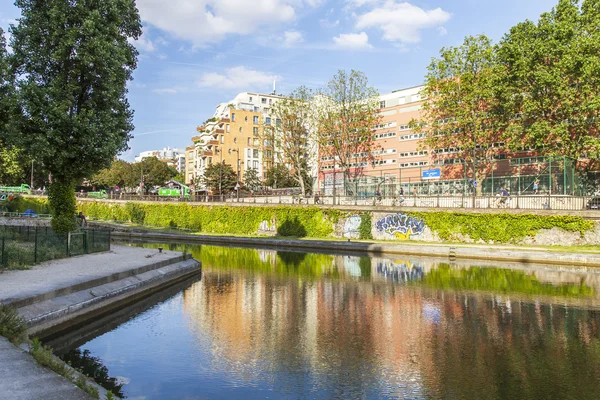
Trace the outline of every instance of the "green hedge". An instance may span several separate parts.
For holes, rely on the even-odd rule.
[[[5,202],[7,207],[10,212],[16,212],[23,213],[25,210],[30,209],[34,210],[37,214],[50,214],[50,207],[49,202],[47,198],[35,197],[28,197],[16,196],[13,201]]]
[[[321,238],[334,235],[334,225],[339,219],[352,215],[343,211],[310,207],[293,207],[287,206],[265,207],[194,206],[186,204],[151,204],[137,203],[115,204],[100,202],[80,202],[78,206],[80,211],[92,219],[137,223],[151,226],[183,228],[206,233],[246,235],[256,234],[261,221],[277,220],[277,232],[280,236]],[[594,229],[594,223],[580,217],[570,216],[541,216],[530,214],[455,213],[454,212],[407,212],[408,215],[424,220],[426,225],[444,241],[455,241],[467,236],[476,241],[480,240],[497,243],[516,243],[528,236],[535,236],[539,230],[556,228],[581,234]],[[372,213],[366,212],[360,214],[362,219],[359,229],[362,239],[369,239]]]
[[[344,214],[339,210],[325,210],[314,207],[305,208],[297,207],[239,207],[217,206],[194,206],[186,204],[149,204],[139,203],[113,204],[98,202],[80,202],[78,206],[80,211],[90,218],[95,219],[137,223],[151,226],[184,228],[206,233],[247,235],[256,234],[261,222],[276,219],[277,223],[277,231],[280,236],[309,237],[326,237],[334,234],[334,225]]]
[[[539,230],[557,228],[572,232],[578,232],[583,236],[586,232],[594,229],[594,222],[575,216],[541,216],[530,214],[514,214],[504,213],[500,214],[484,213],[471,214],[465,213],[437,212],[409,212],[408,215],[424,220],[425,224],[443,240],[457,240],[461,237],[467,236],[476,241],[482,240],[486,242],[503,243],[511,243],[518,242],[529,236],[535,236]]]

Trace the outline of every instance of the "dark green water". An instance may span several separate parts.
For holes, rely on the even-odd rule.
[[[202,280],[185,282],[85,329],[50,343],[66,359],[94,375],[107,386],[131,399],[313,399],[385,399],[600,399],[600,272],[554,267],[534,268],[517,265],[474,266],[414,258],[378,258],[192,245],[160,246],[190,252],[203,263]]]

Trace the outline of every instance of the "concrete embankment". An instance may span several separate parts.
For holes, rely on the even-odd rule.
[[[0,274],[0,302],[13,306],[28,323],[28,334],[32,336],[48,336],[65,330],[89,324],[91,320],[104,316],[118,309],[178,283],[196,277],[200,278],[201,264],[189,255],[177,252],[113,245],[110,252],[100,253],[47,262],[25,271],[10,271]],[[40,366],[25,352],[0,337],[0,399],[86,399],[90,397],[69,381]]]
[[[112,235],[116,239],[149,240],[168,242],[193,243],[280,249],[290,249],[353,253],[366,253],[376,255],[410,255],[470,260],[507,261],[525,263],[546,264],[566,266],[600,267],[600,253],[584,252],[578,253],[555,251],[545,248],[534,248],[494,245],[432,244],[417,242],[403,242],[387,243],[356,241],[311,240],[300,240],[218,236],[145,232],[121,230],[115,230]]]

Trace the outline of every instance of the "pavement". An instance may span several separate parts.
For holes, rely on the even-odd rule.
[[[0,273],[0,302],[12,305],[17,308],[35,302],[91,287],[104,283],[140,273],[140,268],[151,269],[149,265],[159,263],[166,265],[181,257],[181,253],[163,250],[162,254],[155,249],[145,249],[137,247],[121,246],[112,244],[109,252],[99,253],[45,262],[35,266],[31,270],[17,271],[8,271]]]
[[[7,339],[0,336],[0,398],[4,400],[87,400],[92,398],[67,379],[40,365],[26,352],[10,343]]]

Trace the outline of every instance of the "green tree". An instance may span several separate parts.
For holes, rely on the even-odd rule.
[[[264,135],[271,146],[289,167],[291,175],[295,181],[295,185],[300,187],[303,195],[312,187],[306,188],[306,176],[311,174],[310,160],[317,158],[317,141],[314,135],[314,125],[315,117],[312,105],[314,98],[313,92],[302,85],[288,96],[282,98],[270,107],[270,114],[275,123],[264,126]]]
[[[21,150],[15,148],[11,149],[7,148],[0,144],[0,184],[9,185],[16,185],[20,184],[25,173],[21,160]]]
[[[497,101],[494,90],[498,74],[495,58],[495,49],[489,38],[483,35],[467,37],[461,46],[441,49],[439,58],[434,58],[429,66],[421,96],[425,99],[419,120],[412,120],[411,126],[415,132],[422,132],[427,134],[421,145],[431,150],[433,160],[444,158],[439,150],[452,148],[455,154],[450,157],[459,157],[470,165],[472,178],[478,181],[477,191],[480,195],[483,180],[487,176],[491,159],[499,149],[491,144],[502,141],[502,132],[498,128],[494,114],[497,107]]]
[[[340,69],[329,82],[326,87],[315,99],[317,138],[319,146],[319,156],[332,159],[337,169],[341,170],[346,178],[356,178],[362,175],[365,167],[374,160],[373,152],[378,149],[373,133],[375,126],[380,122],[381,118],[377,112],[380,107],[379,95],[376,89],[369,85],[366,74],[352,69],[349,73]]]
[[[266,171],[266,176],[265,185],[274,188],[286,188],[295,186],[295,181],[291,175],[289,168],[282,164],[277,164]]]
[[[534,148],[546,155],[565,155],[571,158],[589,157],[596,160],[600,158],[600,48],[600,0],[561,0],[551,12],[542,14],[538,22],[527,21],[514,26],[499,43],[498,58],[504,74],[499,87],[507,139],[512,148],[527,147]]]
[[[233,169],[231,165],[227,164],[224,161],[220,163],[214,163],[207,167],[201,182],[212,192],[220,195],[234,189],[237,183],[237,174]]]
[[[149,157],[140,162],[133,164],[134,175],[136,184],[133,186],[139,186],[143,174],[144,180],[144,186],[146,190],[154,186],[163,186],[165,183],[173,178],[173,174],[171,168],[164,162],[155,157]]]
[[[97,173],[90,179],[91,183],[97,185],[113,187],[113,186],[126,187],[133,187],[139,184],[140,176],[135,174],[132,164],[122,160],[114,160],[110,167],[102,170]]]
[[[244,187],[248,190],[254,192],[259,190],[262,185],[262,181],[261,180],[257,169],[252,168],[248,169],[244,172]]]
[[[49,188],[49,198],[53,214],[52,227],[58,232],[67,232],[77,227],[73,217],[75,213],[74,185],[77,181],[109,166],[116,154],[126,149],[131,130],[133,114],[127,100],[127,84],[137,63],[137,52],[129,40],[138,38],[141,33],[140,19],[134,2],[130,0],[83,0],[79,1],[59,0],[16,0],[14,4],[22,10],[19,24],[11,29],[12,33],[13,62],[18,80],[18,99],[25,116],[18,120],[16,129],[21,147],[41,161],[52,174],[52,183]]]

